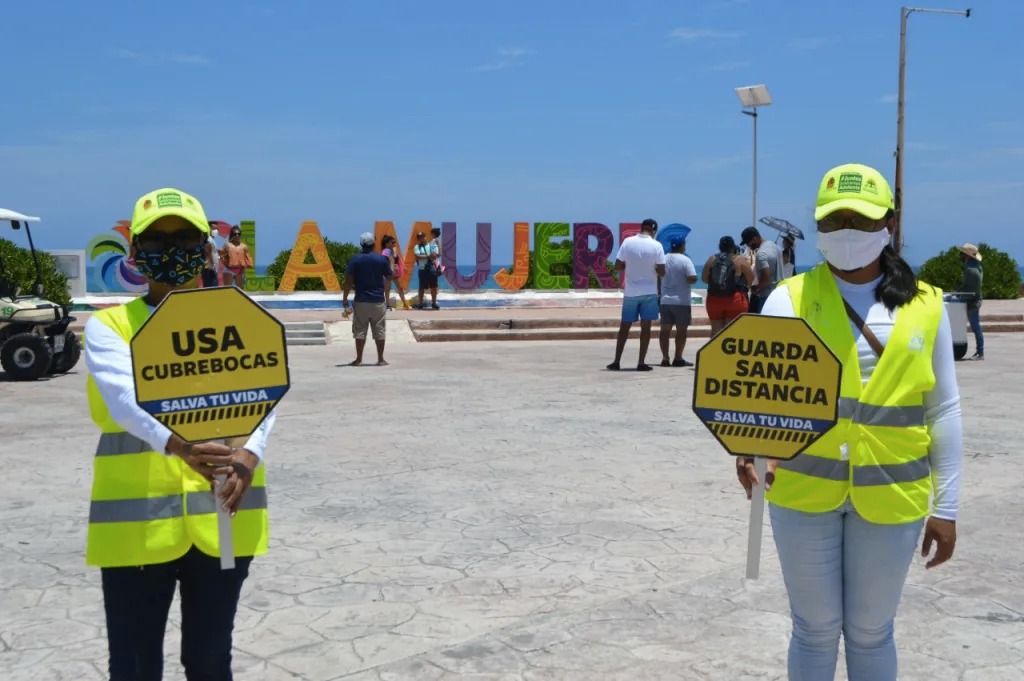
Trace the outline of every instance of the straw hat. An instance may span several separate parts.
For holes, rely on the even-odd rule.
[[[959,250],[966,255],[978,261],[982,261],[982,256],[977,246],[970,243],[966,243],[961,246],[957,246],[958,250]]]

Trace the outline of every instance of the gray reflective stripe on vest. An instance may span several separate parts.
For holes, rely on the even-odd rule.
[[[840,398],[838,406],[838,418],[847,418],[858,424],[872,426],[907,427],[926,425],[924,406],[886,407],[862,403],[855,399],[849,398]]]
[[[930,464],[927,456],[917,460],[896,464],[857,466],[853,467],[853,485],[859,487],[888,485],[918,481],[930,475]],[[849,465],[847,461],[824,458],[804,453],[789,461],[780,461],[777,467],[812,477],[835,481],[844,482],[849,479]]]
[[[217,509],[217,501],[210,492],[189,492],[187,498],[188,515],[215,513]],[[241,502],[238,510],[254,510],[267,508],[267,500],[266,487],[253,487],[246,493]]]
[[[854,467],[853,484],[858,487],[875,486],[886,486],[894,484],[914,482],[926,478],[930,475],[930,465],[927,455],[917,460],[896,464],[865,466]]]
[[[173,495],[136,499],[91,501],[89,523],[142,522],[169,519],[184,516],[183,499],[187,499],[188,515],[208,514],[216,512],[216,503],[211,492],[191,492],[186,495]],[[243,498],[238,510],[258,510],[267,508],[267,495],[265,487],[252,487]]]
[[[805,453],[799,455],[792,460],[779,462],[778,467],[790,471],[813,477],[836,481],[847,481],[849,477],[849,466],[847,461],[824,458]]]
[[[120,432],[116,433],[105,433],[101,434],[97,447],[95,456],[103,456],[129,454],[148,452],[152,451],[152,446],[145,441],[127,432]]]
[[[95,500],[91,502],[89,523],[136,522],[168,519],[182,516],[183,511],[182,495],[169,495],[165,496],[135,499],[111,500]]]

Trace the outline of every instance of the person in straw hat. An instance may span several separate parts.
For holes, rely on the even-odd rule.
[[[976,352],[969,360],[984,360],[984,337],[980,322],[980,310],[983,298],[982,297],[983,270],[981,265],[982,255],[976,245],[969,243],[957,247],[961,254],[961,258],[964,264],[964,270],[963,281],[959,291],[972,294],[972,298],[967,303],[967,317],[976,342]]]

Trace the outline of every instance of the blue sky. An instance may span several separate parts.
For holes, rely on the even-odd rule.
[[[301,220],[316,219],[327,237],[353,241],[376,220],[393,220],[403,240],[412,220],[494,223],[496,265],[511,261],[512,222],[560,221],[617,223],[648,218],[691,225],[690,254],[704,258],[723,234],[737,235],[751,214],[751,118],[741,115],[734,87],[766,82],[775,100],[759,117],[759,215],[781,216],[801,226],[810,237],[797,248],[802,264],[813,254],[813,203],[818,181],[828,167],[851,161],[877,166],[893,181],[900,1],[830,2],[803,0],[577,1],[293,2],[70,2],[15,3],[5,8],[5,101],[0,110],[0,206],[42,216],[37,238],[44,248],[83,248],[90,237],[129,217],[135,197],[158,186],[177,186],[201,198],[212,220],[257,220],[261,264],[291,244]],[[984,241],[1024,258],[1013,232],[1024,213],[1024,92],[1020,48],[1024,1],[975,0],[971,18],[917,14],[910,18],[907,82],[905,205],[906,257],[915,265],[955,242]],[[471,240],[460,248],[460,262],[474,259]],[[930,0],[929,7],[963,9],[947,0]]]

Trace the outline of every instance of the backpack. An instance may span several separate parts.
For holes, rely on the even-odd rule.
[[[723,253],[719,253],[711,268],[708,286],[709,295],[731,296],[738,290],[737,283],[737,275],[733,256]]]

